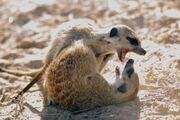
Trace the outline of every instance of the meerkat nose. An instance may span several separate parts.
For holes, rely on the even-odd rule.
[[[133,59],[129,59],[126,64],[125,67],[126,70],[133,67],[134,61]]]
[[[129,59],[127,63],[129,64],[133,64],[134,62],[134,60],[133,59]]]

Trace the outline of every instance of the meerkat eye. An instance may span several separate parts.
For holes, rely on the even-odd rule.
[[[131,45],[138,46],[138,42],[136,38],[126,37],[126,38],[130,43]]]
[[[110,37],[114,37],[118,35],[118,29],[114,27],[113,27],[110,32]]]

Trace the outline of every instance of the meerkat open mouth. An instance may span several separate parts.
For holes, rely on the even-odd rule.
[[[125,49],[127,48],[117,49],[118,57],[121,62],[125,62],[126,58],[126,54],[129,52],[133,52],[140,55],[145,55],[146,53],[146,52],[143,48],[139,47],[136,48],[132,49],[134,50]]]
[[[121,62],[125,62],[126,55],[129,51],[130,52],[132,51],[124,48],[119,50],[118,51],[118,57]]]

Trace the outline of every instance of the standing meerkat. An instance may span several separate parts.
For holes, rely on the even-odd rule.
[[[135,73],[133,66],[134,62],[132,59],[128,60],[120,78],[120,72],[118,67],[116,67],[116,81],[113,85],[109,85],[107,81],[103,77],[100,73],[97,58],[94,52],[91,47],[100,44],[101,48],[96,49],[107,54],[114,53],[116,50],[113,44],[102,41],[95,40],[94,42],[87,40],[78,40],[80,41],[75,41],[72,45],[67,48],[65,48],[49,66],[46,71],[45,78],[45,88],[48,98],[54,102],[58,103],[63,108],[68,110],[73,111],[90,108],[93,108],[99,106],[103,106],[112,104],[116,104],[130,100],[136,97],[139,89],[139,79],[137,73]]]
[[[1,73],[2,72],[8,72],[8,73],[20,76],[21,75],[26,75],[35,76],[31,82],[20,92],[16,98],[24,93],[36,83],[43,75],[50,63],[55,60],[57,56],[61,53],[61,51],[69,46],[79,39],[83,39],[90,40],[99,39],[104,40],[113,44],[118,54],[120,61],[123,61],[125,57],[128,52],[133,52],[137,53],[141,55],[143,55],[147,52],[141,47],[141,44],[138,37],[134,31],[130,28],[127,26],[123,25],[119,25],[113,26],[109,28],[101,29],[94,27],[95,26],[90,23],[90,25],[88,21],[78,20],[74,20],[69,22],[68,22],[61,25],[56,29],[56,34],[52,36],[52,42],[49,47],[49,50],[44,61],[44,64],[42,68],[37,71],[28,73],[26,72],[20,72],[12,71],[2,68],[0,68]],[[96,51],[97,47],[93,47],[91,48],[95,53],[95,55],[98,60],[99,71],[101,71],[109,60],[110,60],[115,53],[105,54],[102,53],[98,51]],[[95,46],[100,47],[100,44]]]

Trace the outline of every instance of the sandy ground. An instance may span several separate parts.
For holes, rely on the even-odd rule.
[[[21,70],[28,71],[39,68],[42,66],[43,55],[45,54],[47,45],[50,41],[50,30],[63,22],[77,18],[87,18],[91,19],[101,27],[105,27],[115,24],[127,24],[138,32],[141,38],[143,48],[147,49],[147,54],[143,57],[132,53],[127,56],[134,59],[135,59],[135,70],[139,73],[140,81],[140,90],[136,99],[132,101],[121,104],[98,108],[85,112],[77,114],[73,114],[67,111],[62,110],[56,106],[43,107],[43,97],[40,89],[40,85],[35,85],[29,92],[24,95],[24,109],[18,116],[19,106],[15,104],[7,106],[0,106],[0,120],[40,120],[38,119],[47,120],[78,120],[83,119],[92,120],[133,120],[140,119],[155,120],[159,119],[172,120],[180,120],[180,0],[159,0],[155,1],[149,0],[128,1],[118,0],[99,0],[98,2],[95,0],[88,1],[82,0],[53,0],[49,1],[43,0],[0,0],[0,66],[16,70]],[[8,73],[0,73],[0,100],[2,100],[4,96],[11,96],[15,95],[30,81],[31,77],[25,76],[19,77],[7,74]],[[109,82],[113,82],[114,78],[114,69],[116,65],[123,66],[117,59],[116,55],[114,59],[109,62],[103,73]]]

